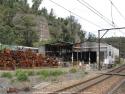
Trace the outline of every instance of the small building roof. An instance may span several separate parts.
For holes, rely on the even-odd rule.
[[[73,48],[80,48],[78,49],[83,48],[98,48],[98,43],[96,42],[83,42],[85,43],[80,43],[79,42],[80,46],[75,46],[75,44]],[[100,47],[102,48],[107,47],[112,47],[114,48],[116,47],[113,47],[113,46],[106,43],[100,43]],[[117,49],[118,48],[116,48],[116,49]]]
[[[58,41],[58,42],[47,44],[44,45],[50,45],[57,46],[61,46],[68,45],[66,46],[71,45],[73,46],[73,43],[69,42],[62,41]]]

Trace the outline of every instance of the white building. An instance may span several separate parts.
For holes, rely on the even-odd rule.
[[[99,58],[98,53],[99,55],[98,48],[98,43],[94,42],[85,42],[83,43],[79,43],[79,46],[78,44],[74,45],[73,49],[74,53],[74,60],[79,60],[84,62],[85,63],[89,63],[87,62],[93,63],[97,63],[98,61],[98,56]],[[113,64],[117,56],[118,58],[119,56],[119,49],[116,48],[108,44],[104,43],[100,43],[100,58],[101,64]]]

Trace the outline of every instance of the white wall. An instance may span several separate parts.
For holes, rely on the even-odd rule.
[[[45,55],[45,46],[41,46],[40,45],[39,50],[38,52],[44,55]]]

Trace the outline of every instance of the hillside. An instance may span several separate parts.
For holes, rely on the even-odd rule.
[[[59,41],[63,41],[75,43],[76,42],[84,41],[85,35],[85,31],[81,30],[81,26],[75,18],[74,16],[71,16],[64,19],[65,18],[62,18],[56,17],[52,8],[49,14],[46,8],[39,9],[40,4],[42,4],[42,0],[32,0],[33,4],[30,8],[29,5],[27,2],[27,0],[1,0],[0,3],[0,43],[4,44],[15,45],[34,46],[39,46],[45,43],[47,43]]]

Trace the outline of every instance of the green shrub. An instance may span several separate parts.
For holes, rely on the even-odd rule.
[[[45,80],[47,80],[47,77],[43,76],[44,75],[39,75],[40,79]]]
[[[69,71],[69,72],[74,73],[78,72],[77,71],[77,69],[75,68],[71,68]]]
[[[21,70],[17,70],[15,74],[16,75],[20,73],[21,72],[25,73],[26,74],[28,75],[26,76],[30,76],[34,75],[34,71],[29,70],[25,71]]]
[[[15,75],[16,76],[21,72],[23,71],[21,70],[16,70]]]
[[[11,73],[9,72],[5,72],[1,74],[1,77],[12,78],[13,77]]]
[[[112,65],[112,67],[116,67],[118,65],[116,63]]]
[[[41,76],[46,78],[52,76],[58,76],[64,74],[64,72],[60,70],[41,70],[43,71],[39,71],[38,70],[37,75],[41,75]]]
[[[60,70],[53,70],[55,71],[50,71],[50,76],[58,76],[64,74],[64,72]]]
[[[38,71],[37,74],[42,76],[46,78],[47,77],[49,76],[49,71],[47,70],[41,70],[43,71]]]
[[[89,73],[85,71],[84,74],[88,74]]]
[[[23,71],[29,76],[30,76],[34,75],[34,71]]]
[[[17,78],[17,80],[21,81],[25,81],[28,80],[28,77],[26,72],[24,71],[18,70],[20,71],[16,71],[16,74],[15,74]]]

